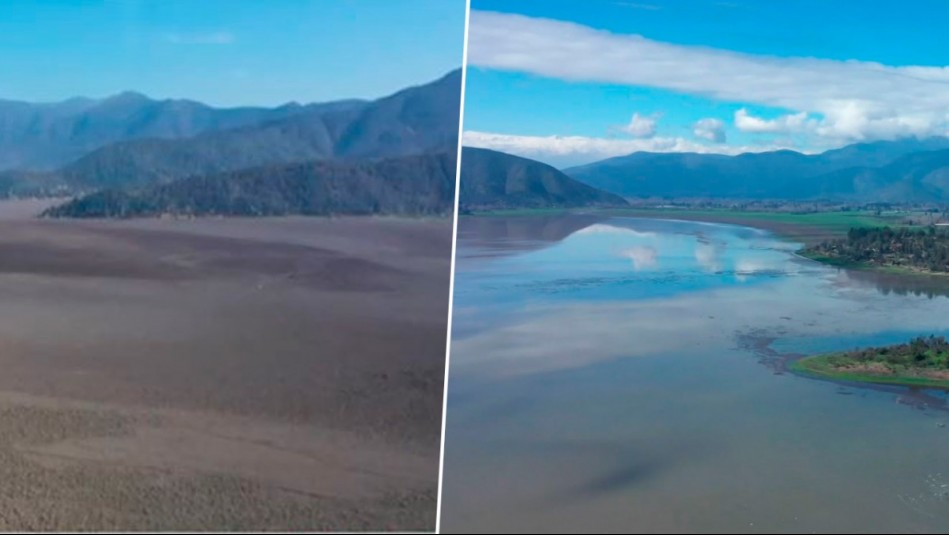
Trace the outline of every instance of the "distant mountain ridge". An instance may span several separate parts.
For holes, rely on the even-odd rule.
[[[949,202],[949,138],[935,137],[924,139],[910,139],[855,144],[813,155],[807,155],[788,150],[730,156],[714,154],[641,152],[565,169],[566,174],[589,185],[627,197],[763,199],[792,200],[828,200],[870,202]]]
[[[56,171],[0,171],[0,187],[11,193],[35,191],[85,193],[44,213],[50,217],[136,217],[169,215],[192,216],[249,216],[353,214],[436,215],[453,214],[461,80],[460,71],[454,71],[436,81],[406,89],[369,103],[300,108],[284,117],[180,139],[151,138],[119,142],[97,149]],[[139,100],[137,95],[126,95],[130,101]]]
[[[207,133],[186,139],[146,139],[116,143],[96,150],[61,169],[59,173],[64,183],[74,189],[81,190],[122,187],[137,187],[157,183],[165,183],[182,178],[271,164],[327,158],[332,156],[333,138],[359,113],[359,109],[345,109],[340,111],[304,113],[277,120],[226,130]]]
[[[576,181],[549,165],[525,158],[487,149],[464,147],[462,155],[459,210],[468,211],[537,208],[618,207],[628,205],[622,198]]]
[[[402,90],[395,94],[360,106],[325,111],[321,109],[295,114],[285,118],[229,130],[208,133],[190,139],[130,141],[107,146],[79,159],[62,170],[63,179],[69,186],[90,189],[169,182],[184,177],[224,172],[249,167],[319,159],[341,158],[390,157],[445,149],[456,145],[461,71],[456,71],[434,82]]]
[[[57,168],[101,147],[118,142],[144,138],[179,139],[206,133],[289,117],[299,113],[358,107],[366,103],[357,99],[301,106],[293,103],[271,108],[255,107],[215,108],[193,100],[174,99],[154,100],[138,92],[128,91],[103,99],[78,97],[55,103],[32,103],[0,99],[0,170],[18,169],[47,170]]]
[[[58,170],[42,173],[18,171],[0,172],[0,186],[6,194],[48,193],[52,191],[83,192],[114,188],[139,188],[189,177],[216,174],[247,168],[329,159],[385,158],[446,150],[456,150],[461,83],[460,70],[455,70],[433,82],[405,89],[394,94],[371,102],[343,101],[321,105],[293,106],[280,117],[228,129],[208,131],[191,137],[176,139],[151,138],[117,142],[97,149]]]
[[[821,177],[845,195],[851,195],[860,200],[874,200],[880,202],[949,202],[949,149],[907,154],[882,167],[849,167]]]

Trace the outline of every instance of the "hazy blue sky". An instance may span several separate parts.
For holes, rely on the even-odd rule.
[[[465,0],[43,0],[2,0],[0,10],[0,98],[35,101],[53,101],[75,96],[102,97],[125,90],[136,90],[154,97],[186,97],[217,105],[272,105],[294,100],[308,102],[354,97],[379,97],[410,85],[430,81],[462,65]]]
[[[949,54],[944,26],[949,17],[949,1],[767,0],[517,0],[472,0],[465,121],[465,144],[485,146],[565,165],[641,150],[732,153],[783,148],[814,152],[857,141],[946,134],[949,129]]]

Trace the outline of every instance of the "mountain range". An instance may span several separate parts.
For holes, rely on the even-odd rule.
[[[399,156],[456,148],[461,76],[458,70],[434,82],[403,90],[391,96],[361,105],[311,108],[284,118],[227,130],[210,132],[186,139],[145,139],[116,143],[94,151],[63,168],[60,173],[64,182],[74,188],[84,189],[162,183],[190,176],[217,173],[251,167],[310,160],[345,158],[377,158]]]
[[[290,163],[333,177],[344,175],[345,164],[320,166],[315,162],[365,161],[456,151],[461,81],[460,69],[438,79],[374,101],[348,100],[306,105],[290,104],[276,108],[216,109],[196,102],[184,100],[155,101],[131,91],[105,100],[75,99],[56,104],[0,103],[0,154],[6,155],[5,164],[32,162],[0,172],[0,195],[95,194],[97,199],[128,199],[195,192],[202,188],[182,186],[165,190],[154,187],[187,178],[208,177],[207,181],[239,180],[243,189],[251,188],[260,193],[265,185],[246,178],[271,171],[286,179]],[[82,152],[81,156],[50,170],[57,161]],[[437,172],[419,179],[437,181]],[[418,167],[428,173],[438,166]],[[38,154],[47,154],[47,159],[38,159]]]
[[[451,192],[442,189],[456,148],[461,74],[458,69],[437,80],[372,101],[354,99],[303,105],[293,103],[273,108],[215,108],[190,100],[155,100],[131,91],[101,100],[78,98],[47,105],[0,100],[0,196],[62,194],[87,196],[49,214],[63,216],[127,216],[163,213],[260,215],[283,213],[450,213]],[[624,207],[628,198],[680,198],[911,203],[949,203],[949,137],[858,143],[813,155],[787,150],[735,155],[640,152],[561,170],[536,161],[486,149],[464,148],[460,197],[463,211],[533,208]],[[433,196],[410,202],[406,196],[424,194],[406,179],[412,173],[433,189]],[[343,180],[361,185],[352,190]]]
[[[768,200],[822,200],[860,202],[949,202],[949,138],[934,137],[923,139],[910,138],[899,140],[855,144],[813,155],[786,150],[730,156],[714,154],[639,152],[566,169],[565,174],[591,186],[629,198],[715,198]]]
[[[182,139],[206,133],[282,119],[303,113],[313,113],[360,107],[367,103],[359,100],[349,100],[304,106],[292,103],[273,108],[254,107],[216,108],[194,101],[177,99],[155,100],[136,92],[128,91],[105,99],[74,98],[58,103],[34,103],[0,100],[0,170],[16,169],[51,170],[73,161],[94,150],[116,142],[147,138],[162,139]]]

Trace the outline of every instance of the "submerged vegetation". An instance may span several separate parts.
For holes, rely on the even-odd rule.
[[[801,373],[835,379],[865,382],[949,388],[949,343],[944,336],[932,336],[926,337],[918,337],[906,343],[891,346],[863,349],[840,353],[835,353],[804,358],[793,363],[790,369]]]
[[[803,250],[802,254],[811,258],[833,264],[846,266],[892,268],[903,270],[942,273],[949,273],[949,233],[934,226],[923,229],[882,227],[872,228],[852,228],[845,238],[826,241]]]

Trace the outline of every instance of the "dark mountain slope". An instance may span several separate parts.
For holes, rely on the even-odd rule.
[[[376,214],[416,215],[445,214],[453,212],[455,174],[455,153],[444,152],[373,161],[322,161],[262,167],[206,176],[183,179],[167,184],[157,184],[138,190],[108,189],[93,193],[49,210],[46,215],[53,217],[139,217],[165,214],[263,216],[281,215]]]
[[[460,210],[483,210],[520,208],[593,207],[626,206],[626,202],[618,196],[598,190],[574,180],[549,165],[500,152],[484,149],[465,147],[463,151],[460,184]]]
[[[374,102],[363,110],[338,138],[334,148],[334,154],[339,157],[365,157],[398,156],[434,150],[457,150],[458,124],[461,88],[461,71],[456,69],[435,82],[403,90],[393,95]]]

